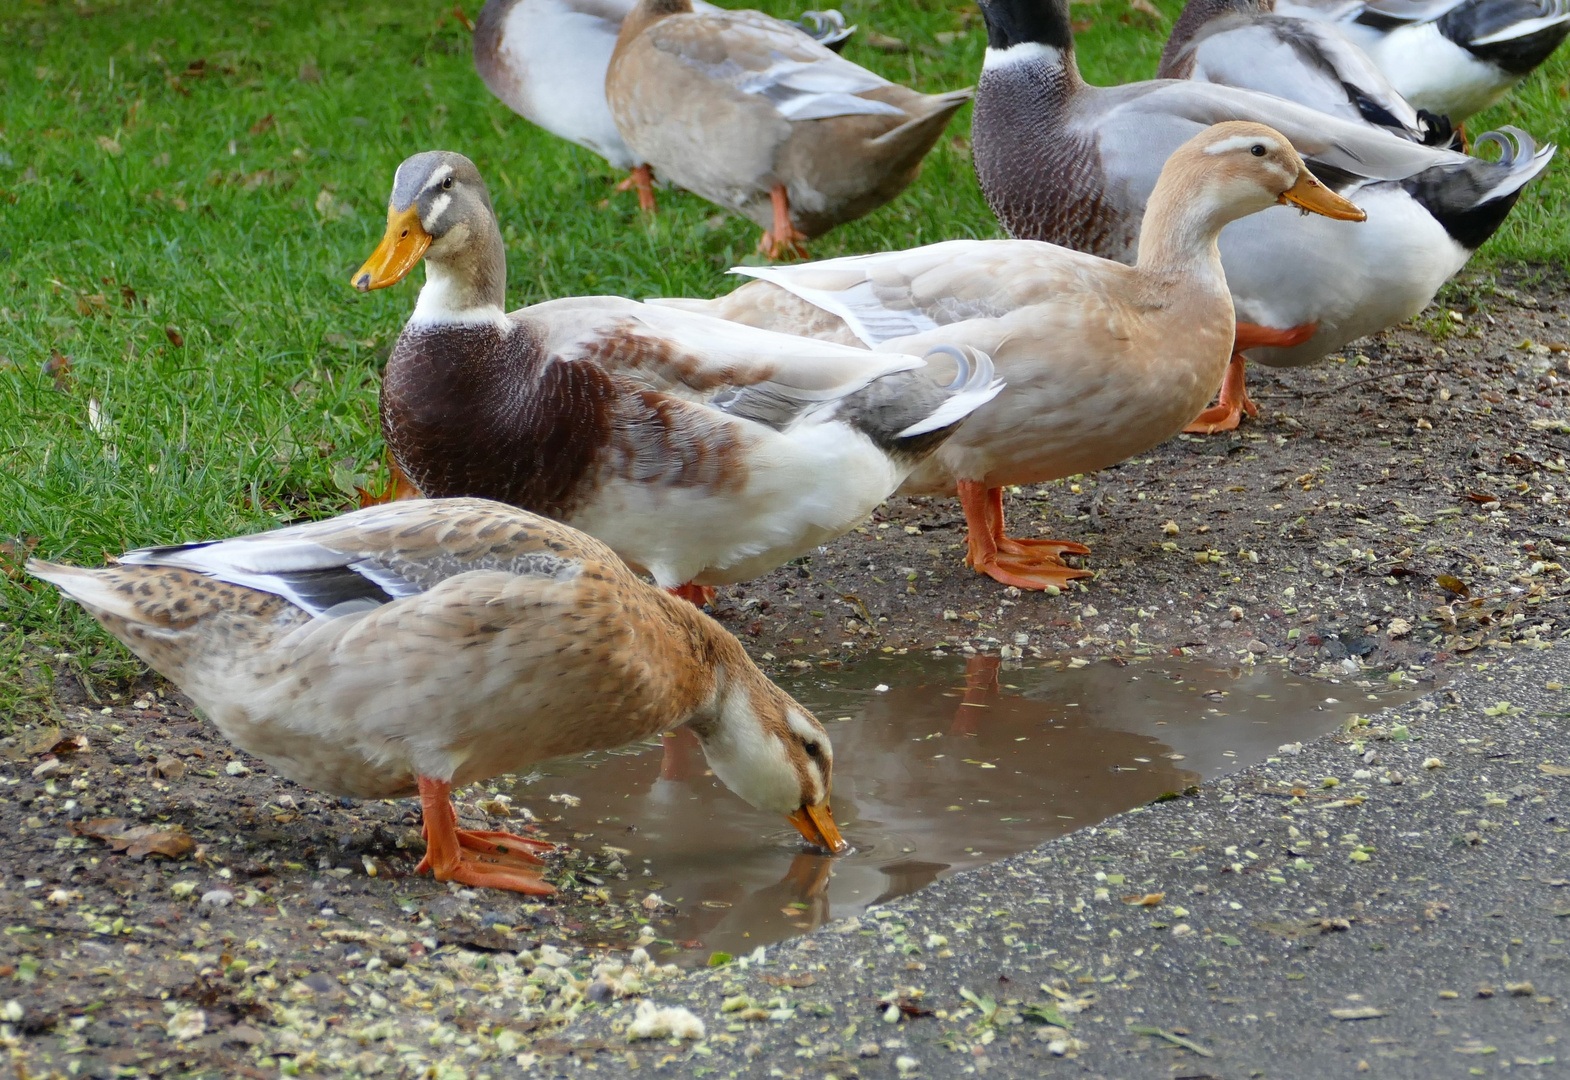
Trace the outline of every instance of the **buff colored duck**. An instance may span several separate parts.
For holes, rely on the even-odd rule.
[[[1184,79],[1236,87],[1275,95],[1352,122],[1364,122],[1425,145],[1451,146],[1454,135],[1449,118],[1416,108],[1405,100],[1370,58],[1333,23],[1277,14],[1275,0],[1188,0],[1164,47],[1157,72],[1158,78]]]
[[[423,258],[428,272],[417,303],[387,362],[381,390],[381,421],[387,444],[403,473],[426,495],[490,497],[557,518],[595,536],[665,587],[721,585],[757,576],[850,530],[876,508],[969,414],[999,392],[985,355],[953,349],[936,361],[960,373],[948,386],[934,382],[917,356],[892,355],[870,364],[864,350],[787,336],[616,297],[564,298],[504,314],[505,254],[486,188],[474,164],[458,153],[430,152],[408,158],[396,172],[384,239],[352,283],[363,291],[395,285]]]
[[[822,45],[756,11],[697,11],[690,0],[641,0],[623,22],[607,73],[605,89],[612,117],[629,149],[666,179],[757,223],[765,232],[758,248],[772,258],[805,253],[804,242],[889,202],[908,186],[951,117],[971,96],[968,90],[928,96],[899,86],[838,56]]]
[[[1051,241],[1127,262],[1135,257],[1144,205],[1170,152],[1205,126],[1230,119],[1265,122],[1288,138],[1319,176],[1368,212],[1368,224],[1357,226],[1278,208],[1237,221],[1221,234],[1220,249],[1238,320],[1238,339],[1217,406],[1200,414],[1189,430],[1210,432],[1234,429],[1243,413],[1257,411],[1246,395],[1243,355],[1274,367],[1309,364],[1358,337],[1392,326],[1417,314],[1504,219],[1527,183],[1542,173],[1554,153],[1514,128],[1480,137],[1501,146],[1498,162],[1417,144],[1366,123],[1340,119],[1272,95],[1207,83],[1163,79],[1102,88],[1084,83],[1075,60],[1067,0],[980,0],[990,34],[972,128],[974,166],[989,204],[1011,236]]]
[[[493,501],[454,499],[390,503],[318,522],[220,541],[134,550],[102,570],[30,560],[27,570],[70,595],[141,659],[184,689],[231,742],[307,788],[360,799],[420,796],[428,847],[420,866],[441,881],[550,894],[534,853],[553,845],[506,833],[459,829],[450,789],[529,767],[548,758],[623,745],[682,724],[692,728],[718,778],[753,805],[785,814],[809,842],[837,852],[845,847],[829,809],[833,752],[818,720],[763,676],[730,633],[692,606],[640,581],[603,543],[561,524]]]
[[[622,21],[634,6],[636,0],[487,0],[474,25],[473,56],[476,69],[490,91],[512,110],[533,123],[606,159],[613,167],[633,173],[620,189],[636,188],[642,210],[656,209],[652,172],[627,147],[616,128],[605,99],[605,75]],[[805,11],[799,21],[780,25],[794,28],[837,51],[854,31],[837,10]],[[693,0],[696,11],[719,11],[702,0]]]
[[[1570,31],[1570,3],[1565,0],[1280,0],[1276,8],[1281,14],[1331,22],[1368,55],[1400,93],[1415,105],[1449,117],[1458,124],[1495,102],[1550,57]]]
[[[958,240],[907,250],[786,267],[743,267],[734,271],[760,279],[714,301],[661,301],[755,325],[900,352],[957,344],[989,353],[1008,386],[997,399],[980,409],[900,489],[909,494],[958,494],[967,520],[970,565],[1003,583],[1025,589],[1055,588],[1089,573],[1062,560],[1089,550],[1072,542],[1011,538],[1004,533],[1002,487],[1038,483],[1108,467],[1176,435],[1202,406],[1228,366],[1234,334],[1232,307],[1216,241],[1227,224],[1280,203],[1345,220],[1362,220],[1362,211],[1316,181],[1286,138],[1264,125],[1232,122],[1205,129],[1171,154],[1148,200],[1134,266],[1029,240]]]

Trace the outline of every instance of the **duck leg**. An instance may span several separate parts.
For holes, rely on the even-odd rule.
[[[681,599],[686,600],[701,609],[707,605],[712,606],[717,594],[717,587],[697,585],[689,582],[685,584],[668,589],[671,594]]]
[[[757,250],[772,260],[779,260],[785,256],[804,258],[809,256],[804,244],[808,238],[797,230],[791,222],[787,189],[783,184],[775,184],[771,190],[771,198],[773,209],[773,227],[761,235]]]
[[[497,888],[537,895],[547,895],[556,891],[534,867],[543,864],[530,850],[552,850],[554,845],[503,832],[462,830],[457,827],[457,814],[451,803],[451,783],[420,775],[417,781],[421,800],[427,851],[414,872],[421,873],[429,870],[438,881],[455,881],[468,886]]]
[[[1250,416],[1257,416],[1258,408],[1247,395],[1243,354],[1247,349],[1259,347],[1291,347],[1307,341],[1317,329],[1317,323],[1306,323],[1284,331],[1239,321],[1236,325],[1234,349],[1220,392],[1217,404],[1205,410],[1183,430],[1192,434],[1213,434],[1237,429],[1244,411]]]
[[[615,191],[622,192],[635,189],[637,192],[640,211],[647,213],[655,213],[657,208],[651,167],[647,163],[636,166],[629,176],[616,185]]]
[[[1071,580],[1093,576],[1091,571],[1071,567],[1062,561],[1063,554],[1086,555],[1089,549],[1077,543],[1049,540],[1025,540],[1007,537],[1003,532],[1002,488],[988,488],[978,481],[959,480],[958,491],[968,528],[967,564],[1003,583],[1023,589],[1043,590],[1049,587],[1062,588]]]

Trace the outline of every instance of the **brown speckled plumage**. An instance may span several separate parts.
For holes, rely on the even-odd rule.
[[[639,580],[602,543],[557,522],[483,500],[420,500],[379,506],[322,522],[219,543],[128,552],[125,564],[94,570],[33,561],[28,568],[74,597],[141,658],[187,691],[231,741],[309,788],[363,798],[411,795],[418,775],[462,785],[565,754],[614,747],[696,720],[702,737],[749,720],[725,712],[737,703],[780,743],[781,769],[800,771],[784,744],[793,738],[787,715],[811,715],[766,680],[727,631],[689,604]],[[290,564],[303,573],[364,574],[400,596],[356,610],[314,613],[285,597]],[[809,803],[827,794],[827,775],[816,794],[807,775],[800,789]],[[220,579],[217,574],[257,581],[255,588]]]

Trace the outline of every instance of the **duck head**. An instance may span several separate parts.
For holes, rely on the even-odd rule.
[[[834,752],[824,728],[811,713],[766,678],[744,657],[736,658],[741,662],[716,668],[716,693],[711,707],[688,722],[700,741],[710,768],[728,788],[755,807],[785,815],[808,842],[837,854],[848,847],[834,820],[829,806]]]
[[[1221,229],[1232,221],[1281,203],[1338,220],[1358,222],[1367,219],[1364,211],[1317,180],[1287,138],[1269,126],[1253,122],[1231,121],[1210,126],[1179,147],[1168,159],[1148,201],[1140,235],[1139,264],[1154,258],[1189,257],[1212,248]]]
[[[385,233],[378,247],[351,279],[351,285],[363,292],[392,286],[402,280],[423,257],[427,264],[427,279],[412,321],[449,322],[490,321],[501,315],[505,294],[505,255],[488,191],[474,162],[459,153],[431,150],[405,159],[394,175]]]

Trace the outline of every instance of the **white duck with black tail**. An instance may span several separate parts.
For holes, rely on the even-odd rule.
[[[1352,41],[1361,47],[1403,96],[1415,106],[1446,115],[1457,125],[1495,102],[1549,58],[1570,32],[1570,0],[1324,0],[1279,0],[1278,13],[1331,21]]]
[[[1067,0],[982,0],[990,40],[978,88],[972,131],[974,164],[986,198],[1007,231],[1132,263],[1146,201],[1169,154],[1205,126],[1231,119],[1266,123],[1287,137],[1319,179],[1366,210],[1368,222],[1354,225],[1277,208],[1234,222],[1221,232],[1220,250],[1238,321],[1237,348],[1217,407],[1202,413],[1190,430],[1217,431],[1235,428],[1242,413],[1255,411],[1244,390],[1242,355],[1273,366],[1310,364],[1355,338],[1392,326],[1417,314],[1502,222],[1527,184],[1543,172],[1555,152],[1513,127],[1478,140],[1498,143],[1503,153],[1497,162],[1415,143],[1363,122],[1344,120],[1271,95],[1193,81],[1157,80],[1103,88],[1084,83],[1075,60]]]

